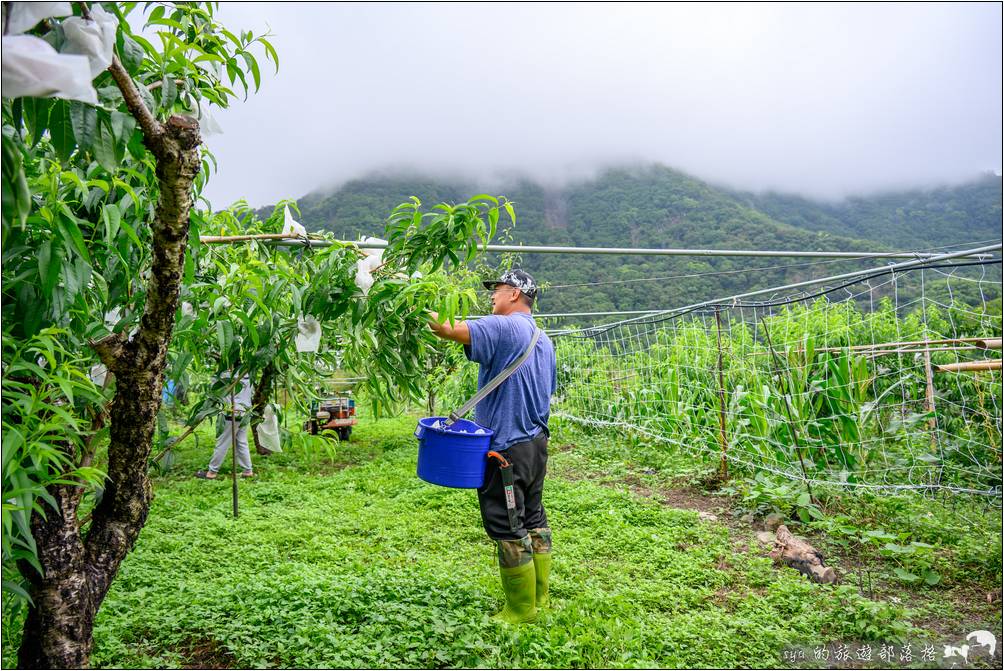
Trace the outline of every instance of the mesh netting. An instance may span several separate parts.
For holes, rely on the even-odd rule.
[[[585,425],[620,428],[642,434],[733,472],[766,472],[808,483],[860,488],[940,491],[1001,496],[1001,355],[1000,260],[926,264],[904,270],[880,270],[838,285],[817,285],[809,292],[779,294],[760,301],[732,300],[599,325],[550,329],[558,355],[559,385],[552,413]]]

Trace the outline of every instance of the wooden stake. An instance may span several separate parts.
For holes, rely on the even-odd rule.
[[[235,399],[233,389],[231,389],[230,402],[231,413],[230,417],[231,435],[232,459],[232,493],[233,515],[236,520],[238,517],[238,493],[237,470],[237,458],[236,451],[237,447],[236,436],[236,418]]]
[[[931,447],[936,449],[937,443],[937,423],[935,414],[935,394],[931,359],[929,350],[924,350],[924,359],[926,382],[925,411],[931,413],[931,417],[928,421],[928,427],[931,432]]]
[[[728,479],[727,449],[728,449],[726,428],[726,405],[723,370],[723,355],[721,325],[721,314],[719,309],[715,309],[715,314],[717,329],[719,401],[719,421],[720,427],[719,438],[721,455],[720,468],[720,479],[724,481]]]

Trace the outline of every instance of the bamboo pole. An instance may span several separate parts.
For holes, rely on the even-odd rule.
[[[935,347],[921,349],[914,347],[905,347],[897,349],[880,350],[867,350],[863,349],[853,350],[847,350],[852,354],[867,357],[874,357],[895,354],[935,352],[963,351],[974,352],[983,351],[976,344],[970,345]],[[836,354],[845,351],[846,348],[822,348],[814,350],[816,352]],[[756,356],[761,356],[768,355],[768,352],[758,352],[753,353]],[[792,350],[793,353],[803,353],[805,350]],[[878,347],[883,345],[875,345]]]
[[[974,347],[986,349],[1001,349],[1001,339],[994,339],[972,337],[968,338],[960,338],[929,340],[901,341],[896,342],[878,343],[840,347],[816,348],[816,352],[856,351],[880,348],[895,348],[921,346],[940,345],[970,344]]]
[[[935,366],[935,372],[957,372],[1002,370],[1002,360],[998,359],[996,360],[988,360],[964,362],[945,364]]]
[[[200,236],[199,241],[203,244],[227,244],[257,240],[301,240],[305,237],[297,234],[280,233],[278,234],[256,234],[221,236]]]

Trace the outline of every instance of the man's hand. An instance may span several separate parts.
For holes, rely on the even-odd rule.
[[[468,346],[471,342],[470,331],[465,321],[455,321],[451,327],[449,323],[440,323],[438,319],[438,313],[429,311],[430,318],[429,325],[436,335],[444,339],[452,340]]]

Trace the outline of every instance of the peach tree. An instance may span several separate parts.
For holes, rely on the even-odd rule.
[[[221,267],[198,246],[198,235],[218,222],[202,195],[214,159],[202,145],[201,128],[210,124],[210,113],[259,88],[261,56],[278,66],[278,57],[265,35],[229,30],[217,20],[213,4],[100,3],[44,3],[50,12],[23,25],[27,3],[3,3],[5,96],[10,95],[6,68],[18,48],[29,61],[40,53],[62,74],[90,69],[90,76],[67,93],[64,84],[28,78],[35,89],[2,101],[2,152],[3,578],[5,611],[15,598],[27,605],[18,665],[33,668],[85,667],[89,663],[94,619],[119,569],[146,522],[153,494],[149,470],[166,369],[178,376],[202,354],[203,334],[214,334],[222,365],[238,362],[260,372],[280,354],[302,316],[310,314],[351,341],[350,356],[375,362],[374,392],[384,398],[416,393],[426,307],[433,306],[446,314],[462,312],[472,299],[468,292],[449,290],[446,275],[413,279],[412,274],[471,257],[492,234],[500,206],[489,199],[443,208],[427,217],[416,204],[394,211],[387,267],[377,271],[365,298],[352,280],[357,251],[336,246],[275,266],[275,256]],[[97,36],[91,46],[78,40],[81,33]],[[223,290],[213,296],[209,274]],[[182,296],[193,299],[191,311],[183,309]],[[232,301],[224,313],[216,298]],[[100,499],[85,496],[100,486]]]

